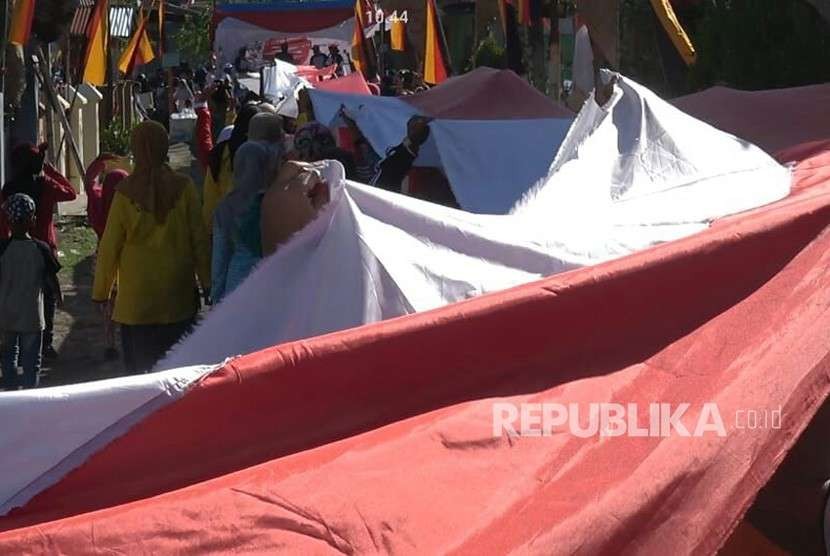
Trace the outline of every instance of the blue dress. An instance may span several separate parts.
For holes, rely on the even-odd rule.
[[[211,294],[216,304],[237,288],[251,273],[262,258],[260,223],[260,212],[263,195],[261,194],[255,198],[247,212],[239,221],[237,229],[232,231],[224,228],[217,219],[214,223],[213,235],[212,284],[212,290]]]

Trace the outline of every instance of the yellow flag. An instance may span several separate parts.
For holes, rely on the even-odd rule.
[[[696,59],[696,51],[689,37],[678,20],[669,0],[651,0],[651,3],[663,27],[677,50],[687,65],[693,64]]]
[[[108,0],[97,0],[87,32],[88,43],[85,58],[83,81],[91,85],[100,86],[106,84],[108,37]]]
[[[391,27],[391,49],[395,51],[405,51],[405,23],[400,19],[393,19]]]
[[[428,84],[435,85],[440,83],[447,79],[449,73],[447,68],[442,45],[440,25],[434,0],[426,0],[426,31],[425,36],[426,40],[425,47],[423,80]]]
[[[153,60],[155,56],[146,31],[146,19],[143,14],[140,17],[139,24],[124,50],[119,60],[118,65],[119,71],[126,75],[131,74],[134,67],[148,63]]]

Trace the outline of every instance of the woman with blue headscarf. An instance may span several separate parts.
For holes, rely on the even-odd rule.
[[[268,176],[276,176],[283,156],[282,148],[283,134],[281,118],[275,114],[261,113],[252,118],[248,135],[249,140],[240,146],[235,155],[233,167],[233,189],[218,206],[214,214],[213,229],[212,294],[214,302],[218,302],[244,281],[262,257],[262,251],[259,221],[262,195],[268,184]]]

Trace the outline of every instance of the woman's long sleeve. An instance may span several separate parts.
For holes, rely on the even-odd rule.
[[[93,300],[101,302],[108,300],[117,276],[119,260],[126,238],[126,206],[127,200],[120,194],[115,195],[103,236],[99,244],[95,272],[92,296]]]
[[[195,271],[201,285],[207,292],[211,287],[211,248],[208,236],[204,223],[202,215],[199,210],[198,197],[194,186],[191,182],[186,188],[183,194],[187,196],[188,210],[187,208],[188,220],[188,225],[190,232],[192,250],[196,267]]]

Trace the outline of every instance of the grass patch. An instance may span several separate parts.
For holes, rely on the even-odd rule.
[[[71,280],[74,274],[75,267],[82,261],[95,253],[97,248],[97,237],[94,231],[88,224],[85,216],[65,216],[60,218],[57,224],[59,249],[59,261],[62,266],[60,277],[64,280]]]

